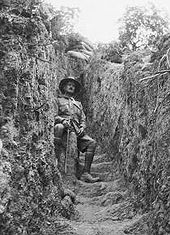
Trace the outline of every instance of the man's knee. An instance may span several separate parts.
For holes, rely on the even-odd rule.
[[[54,136],[60,138],[61,138],[63,134],[64,128],[63,124],[59,123],[60,124],[56,124],[54,128]]]
[[[89,150],[87,151],[94,151],[96,149],[97,143],[96,141],[92,139],[93,140],[90,140],[89,144],[87,149]]]

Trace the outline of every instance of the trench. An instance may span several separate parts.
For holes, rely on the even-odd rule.
[[[76,193],[75,208],[75,214],[70,219],[66,221],[70,228],[70,229],[60,234],[89,235],[117,235],[132,234],[134,227],[141,219],[144,215],[137,214],[134,210],[129,197],[128,193],[128,189],[113,165],[113,161],[106,160],[106,154],[100,154],[95,156],[94,161],[92,165],[91,174],[94,176],[99,176],[101,180],[100,182],[92,183],[87,183],[80,180],[77,180],[75,185],[69,188]],[[80,159],[82,164],[84,161],[84,155]]]
[[[168,72],[148,78],[157,70],[169,70],[170,63],[169,58],[170,36],[166,35],[159,43],[157,52],[148,54],[143,51],[133,52],[125,56],[122,64],[112,63],[96,57],[92,58],[89,64],[79,59],[73,59],[66,53],[68,45],[55,28],[55,20],[51,23],[40,8],[34,16],[34,6],[30,0],[26,1],[17,1],[11,0],[6,2],[2,1],[0,12],[1,33],[0,54],[0,208],[0,234],[5,235],[50,235],[113,234],[140,234],[166,235],[170,232],[169,191],[170,186],[169,159],[170,152],[169,101],[170,77]],[[57,96],[59,83],[67,74],[82,78],[83,87],[85,92],[80,96],[87,118],[88,134],[97,141],[100,150],[96,154],[92,169],[92,174],[100,176],[101,182],[89,184],[77,180],[75,185],[69,185],[76,194],[74,205],[67,196],[63,202],[63,186],[68,186],[69,180],[62,183],[59,170],[56,165],[56,157],[54,149],[54,117],[55,113],[53,102]],[[28,2],[31,7],[25,13],[25,6]],[[84,162],[84,155],[80,160]],[[138,81],[143,80],[143,85]],[[50,32],[50,23],[52,27]]]

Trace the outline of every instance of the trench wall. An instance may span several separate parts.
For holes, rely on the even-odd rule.
[[[74,60],[68,59],[61,47],[62,41],[59,39],[52,45],[52,33],[49,28],[50,24],[44,14],[31,4],[29,9],[29,1],[21,2],[19,8],[16,1],[3,2],[0,11],[0,100],[0,137],[2,145],[0,145],[1,152],[0,159],[0,228],[1,234],[55,234],[67,226],[59,222],[59,216],[69,217],[72,212],[73,208],[67,208],[62,204],[63,194],[63,186],[60,173],[56,165],[56,157],[54,151],[54,115],[58,111],[54,109],[53,103],[56,98],[59,81],[66,75],[74,75],[76,66],[82,67]]]
[[[131,200],[137,213],[147,213],[148,234],[166,234],[169,230],[169,185],[170,170],[169,163],[169,130],[170,126],[169,117],[169,95],[170,77],[168,72],[145,80],[144,78],[152,75],[159,70],[164,70],[169,69],[169,53],[170,39],[168,34],[159,43],[157,52],[153,54],[143,51],[139,52],[135,52],[125,58],[123,64],[108,63],[103,60],[98,60],[91,63],[84,77],[85,95],[84,97],[89,129],[92,135],[97,141],[100,147],[100,152],[107,152],[118,168],[120,173],[129,189]]]

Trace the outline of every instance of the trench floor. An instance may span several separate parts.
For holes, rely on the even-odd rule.
[[[92,174],[96,176],[100,176],[102,181],[94,183],[87,183],[80,181],[77,182],[76,189],[76,216],[68,222],[73,230],[73,235],[117,235],[132,234],[129,229],[131,227],[139,221],[143,216],[136,214],[132,207],[131,203],[127,194],[128,192],[125,186],[120,179],[115,171],[114,173],[112,162],[105,162],[105,155],[102,156],[96,156],[92,168]],[[145,235],[146,233],[141,231],[141,232],[135,234]]]

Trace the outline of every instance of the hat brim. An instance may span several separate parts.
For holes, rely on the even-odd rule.
[[[74,82],[75,86],[75,90],[74,94],[76,94],[80,92],[81,90],[81,84],[79,82],[72,78],[64,78],[66,79],[62,79],[59,85],[59,88],[62,93],[64,93],[64,87],[67,83],[71,81]]]

